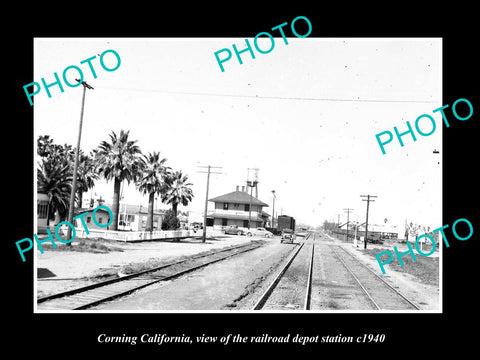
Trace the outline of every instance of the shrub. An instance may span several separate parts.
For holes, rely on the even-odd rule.
[[[172,210],[167,210],[164,217],[162,221],[161,229],[164,230],[177,230],[180,226],[180,222],[178,218],[177,218]]]

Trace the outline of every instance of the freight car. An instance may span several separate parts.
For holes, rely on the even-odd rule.
[[[277,221],[277,230],[281,232],[284,229],[290,229],[293,231],[295,231],[295,220],[293,217],[285,215],[279,215]]]

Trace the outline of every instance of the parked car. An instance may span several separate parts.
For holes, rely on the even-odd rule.
[[[282,230],[281,239],[281,243],[292,243],[294,239],[294,233],[292,229],[284,229]]]
[[[257,236],[270,238],[273,237],[273,233],[269,231],[262,227],[257,227],[259,228],[254,228],[247,230],[247,236]]]
[[[226,227],[224,231],[226,235],[227,234],[235,234],[241,236],[239,235],[244,235],[245,233],[243,229],[237,227],[239,226],[236,225],[233,225]]]

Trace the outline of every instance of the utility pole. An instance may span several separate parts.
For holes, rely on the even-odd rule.
[[[258,168],[247,168],[247,182],[246,180],[247,187],[251,187],[250,196],[249,211],[248,226],[249,231],[251,227],[251,211],[253,192],[253,187],[257,188],[258,180]],[[253,176],[253,180],[250,180],[250,170],[253,170],[254,174]],[[256,195],[258,198],[258,190],[257,190],[256,191]]]
[[[349,219],[349,215],[350,211],[353,211],[353,209],[347,208],[346,209],[342,209],[347,212],[347,223],[346,227],[347,225],[346,236],[346,240],[348,243],[348,233]]]
[[[214,168],[219,169],[222,167],[214,167],[209,165],[207,166],[197,166],[203,168],[207,168],[207,172],[203,171],[197,171],[200,173],[207,173],[207,179],[206,194],[204,212],[204,218],[203,235],[202,242],[205,243],[206,239],[207,216],[208,202],[209,185],[210,173],[221,174],[220,172],[212,172],[211,169]]]
[[[364,225],[366,223],[360,224],[359,225],[357,221],[355,224],[354,244],[355,245],[353,246],[358,247],[357,244],[357,237],[356,239],[357,234],[357,230],[359,227]]]
[[[80,117],[79,128],[78,133],[77,146],[75,150],[75,154],[73,174],[72,185],[70,197],[69,206],[68,222],[73,225],[74,204],[76,191],[79,154],[83,121],[85,97],[86,90],[87,88],[92,90],[95,89],[86,82],[84,80],[81,84],[83,85],[83,91],[81,111]],[[68,225],[67,239],[72,239],[72,227]],[[65,245],[70,246],[72,242],[69,242]],[[81,80],[76,79],[77,83]]]
[[[367,197],[367,199],[362,199],[362,201],[367,201],[366,219],[365,226],[365,234],[364,245],[364,249],[368,248],[367,247],[368,231],[368,223],[369,205],[370,201],[374,202],[376,200],[371,200],[371,198],[375,198],[378,196],[368,195],[362,195],[359,197]]]
[[[250,195],[249,212],[248,224],[248,228],[250,231],[251,223],[251,215],[252,199],[253,187],[256,187],[258,183],[257,181],[247,181],[247,185],[250,187],[251,187]]]
[[[272,216],[272,228],[275,228],[275,222],[274,218],[275,214],[274,209],[275,211],[275,198],[276,200],[275,190],[272,190],[273,198]]]
[[[340,214],[337,214],[337,222],[336,226],[334,230],[335,237],[337,237],[340,232]]]

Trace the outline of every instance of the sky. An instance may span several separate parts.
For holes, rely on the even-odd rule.
[[[113,131],[128,130],[143,152],[160,151],[170,167],[188,175],[194,194],[193,202],[179,210],[203,211],[205,201],[206,175],[200,167],[208,165],[220,167],[210,178],[209,199],[227,193],[246,183],[248,168],[258,168],[258,198],[270,206],[264,210],[270,213],[275,189],[275,211],[295,217],[298,222],[318,226],[325,220],[346,222],[347,213],[342,209],[351,208],[350,220],[365,221],[366,204],[359,195],[376,195],[375,202],[370,203],[369,223],[396,225],[408,221],[437,228],[442,225],[442,116],[432,111],[442,106],[442,42],[440,38],[292,38],[286,46],[281,38],[275,38],[275,47],[269,54],[260,54],[254,48],[255,60],[247,52],[242,54],[243,65],[234,56],[224,64],[225,72],[220,71],[213,52],[236,45],[240,50],[246,46],[243,38],[36,38],[34,44],[34,81],[54,82],[54,71],[61,77],[66,66],[75,65],[82,69],[85,79],[94,89],[86,92],[81,145],[82,151],[89,153]],[[50,135],[56,143],[76,145],[83,87],[72,88],[65,86],[62,94],[56,85],[50,88],[52,98],[48,97],[44,89],[34,97],[35,142],[38,135]],[[397,127],[402,132],[407,130],[406,120],[414,127],[415,121],[421,114],[428,114],[436,120],[436,130],[431,136],[403,136],[404,148],[395,137],[383,155],[374,135]],[[100,65],[99,57],[107,49],[116,50],[122,61],[117,71],[106,72]],[[124,187],[124,202],[145,205],[149,202],[132,184]],[[113,195],[113,182],[97,181],[94,191],[110,203]],[[80,62],[95,55],[92,63],[98,76],[94,79],[87,65]],[[106,66],[113,67],[117,62],[110,52],[104,58]],[[432,128],[424,118],[419,124],[424,133]],[[67,73],[71,83],[76,74],[73,69]],[[268,42],[258,44],[263,49],[270,47]],[[163,203],[157,208],[168,208]]]

